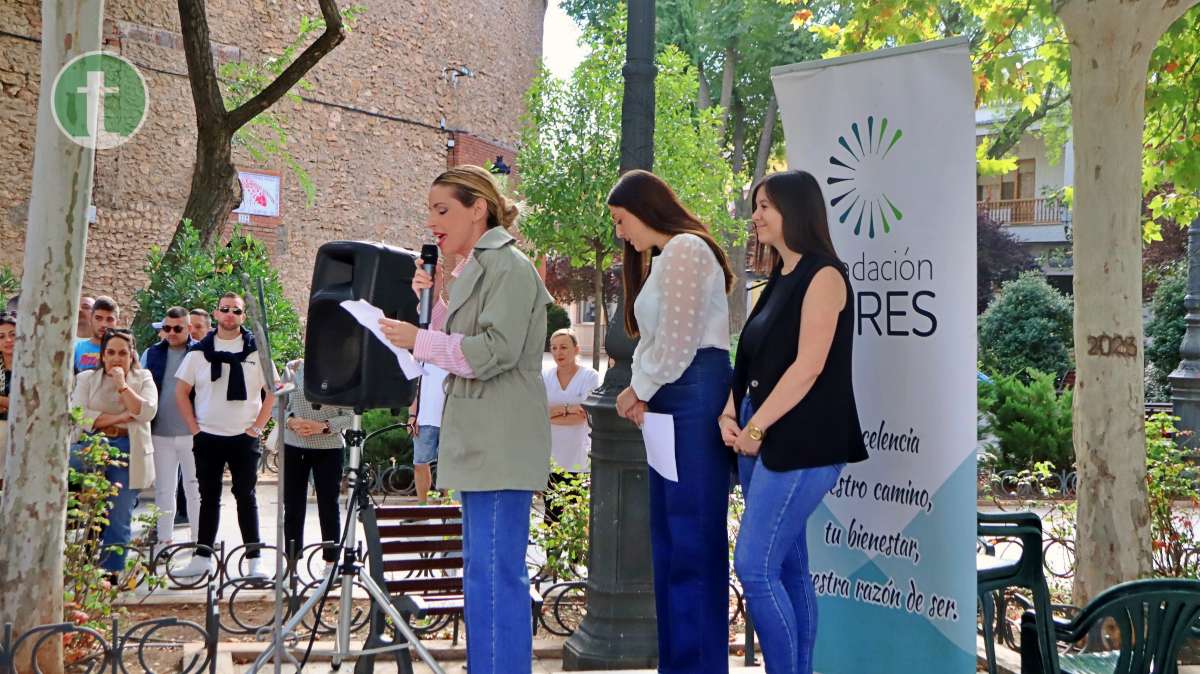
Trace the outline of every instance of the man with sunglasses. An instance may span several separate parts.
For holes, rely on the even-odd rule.
[[[216,571],[211,555],[219,524],[223,471],[228,464],[243,543],[251,546],[244,555],[249,562],[249,576],[264,576],[260,564],[260,550],[251,544],[260,544],[258,513],[255,493],[258,461],[261,453],[259,439],[270,416],[273,400],[267,390],[254,335],[243,327],[245,306],[241,297],[234,293],[227,293],[220,298],[216,314],[217,327],[189,351],[176,374],[175,400],[193,438],[192,450],[196,465],[200,496],[199,514],[196,520],[198,548],[189,565],[177,576],[201,576]]]
[[[189,426],[175,401],[176,375],[189,349],[198,343],[189,336],[187,309],[174,305],[167,310],[159,328],[164,338],[143,352],[142,364],[151,374],[159,394],[160,405],[151,425],[156,480],[155,485],[155,504],[161,512],[157,525],[159,541],[164,544],[175,543],[174,528],[177,505],[176,493],[177,475],[182,471],[183,490],[186,498],[186,509],[195,520],[200,507],[200,498],[194,458],[192,453],[193,439]],[[195,540],[196,528],[193,524],[191,540]]]

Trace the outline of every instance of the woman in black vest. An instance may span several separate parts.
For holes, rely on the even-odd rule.
[[[811,674],[816,630],[816,597],[809,573],[805,533],[807,520],[836,480],[845,464],[867,459],[852,388],[853,297],[844,264],[838,259],[829,234],[824,199],[817,180],[807,172],[791,171],[769,175],[752,190],[753,222],[759,241],[774,250],[771,277],[748,320],[738,345],[732,393],[719,420],[723,440],[738,453],[739,473],[746,504],[733,560],[760,638],[768,674]]]

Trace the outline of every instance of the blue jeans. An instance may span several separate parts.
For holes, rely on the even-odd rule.
[[[732,376],[727,350],[705,349],[699,351],[686,371],[676,382],[662,387],[648,403],[648,411],[673,415],[679,482],[672,482],[649,470],[650,527],[659,650],[658,671],[664,674],[720,674],[728,671],[728,617],[729,573],[727,527],[728,492],[731,455],[721,440],[716,421],[726,401]]]
[[[807,521],[825,495],[835,484],[844,464],[777,472],[766,468],[758,457],[739,456],[739,475],[746,503],[735,551],[734,564],[761,644],[767,674],[812,674],[812,658],[817,632],[817,602],[809,570],[806,530]],[[753,412],[747,396],[742,409],[742,423],[746,424]]]
[[[101,537],[101,547],[100,564],[106,571],[119,573],[124,571],[126,555],[125,548],[130,542],[132,534],[132,516],[138,492],[129,488],[129,477],[128,457],[130,446],[129,437],[108,438],[109,445],[118,450],[114,456],[127,465],[105,467],[104,476],[109,482],[120,486],[116,497],[108,503],[109,511],[108,515],[109,523],[103,530]],[[77,452],[78,444],[73,446],[70,456],[69,465],[78,472],[92,471],[94,467],[85,464]],[[109,548],[116,545],[116,549]]]
[[[531,672],[532,652],[532,608],[529,590],[530,586],[525,559],[528,544],[532,491],[505,490],[501,491],[460,491],[463,515],[463,539],[466,640],[468,670],[472,674],[527,674]]]

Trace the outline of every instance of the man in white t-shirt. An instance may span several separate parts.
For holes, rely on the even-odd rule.
[[[440,428],[445,400],[444,381],[449,373],[436,365],[424,364],[425,374],[421,377],[420,390],[416,408],[415,421],[410,421],[410,432],[413,437],[414,451],[414,481],[419,504],[426,504],[428,493],[432,485],[432,473],[431,464],[437,459],[440,436]],[[410,407],[410,415],[414,412]]]
[[[216,314],[217,327],[187,354],[176,373],[175,399],[184,420],[193,436],[193,450],[200,493],[200,510],[196,527],[199,547],[190,564],[176,576],[198,576],[214,572],[216,563],[210,558],[219,523],[223,471],[228,464],[232,479],[232,492],[237,504],[237,513],[243,544],[260,544],[258,516],[255,492],[258,464],[261,452],[259,438],[271,413],[273,399],[267,390],[254,336],[242,326],[245,316],[245,302],[236,293],[227,293],[220,300]],[[246,554],[250,576],[262,576],[259,550],[251,545]]]

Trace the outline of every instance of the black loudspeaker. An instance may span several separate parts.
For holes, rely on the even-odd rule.
[[[359,410],[379,408],[403,409],[413,401],[417,381],[405,378],[394,354],[339,304],[345,300],[364,300],[380,308],[387,317],[416,323],[418,301],[411,287],[418,255],[414,252],[373,242],[336,241],[323,244],[317,253],[308,308],[306,332],[304,394],[311,403],[349,407]]]

